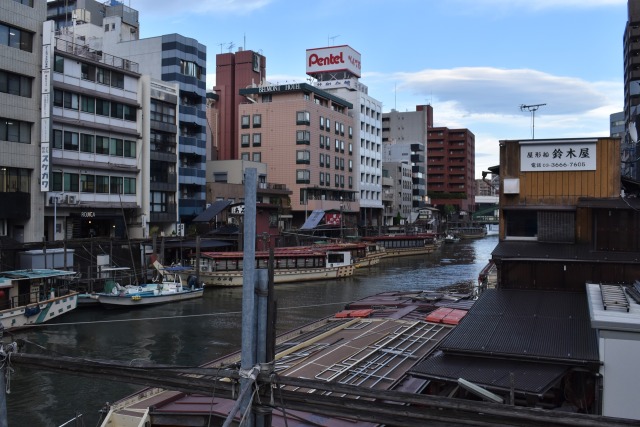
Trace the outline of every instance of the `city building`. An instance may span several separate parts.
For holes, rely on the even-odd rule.
[[[449,205],[453,207],[462,215],[472,214],[475,206],[475,135],[467,129],[450,129],[446,127],[431,127],[428,132],[427,155],[427,186],[428,196],[433,206],[441,207]]]
[[[433,109],[429,106],[418,105],[415,111],[399,112],[393,109],[388,113],[384,113],[382,117],[382,136],[383,146],[388,146],[400,144],[400,146],[410,144],[415,155],[412,161],[414,183],[413,192],[413,207],[416,211],[427,205],[427,184],[425,147],[427,147],[428,130],[433,124]],[[390,150],[396,152],[395,157],[403,151],[391,148],[385,148],[385,155]],[[383,158],[383,162],[393,160],[390,158]]]
[[[104,8],[101,25],[93,25],[92,16],[87,17],[86,11],[76,8],[72,15],[77,19],[64,29],[75,41],[97,52],[105,52],[128,61],[137,63],[139,73],[164,82],[178,84],[178,148],[177,152],[178,162],[178,223],[187,223],[204,210],[206,193],[206,159],[207,129],[206,106],[206,47],[194,39],[177,34],[168,34],[156,37],[140,39],[138,12],[118,1],[112,1]],[[68,7],[80,7],[81,3],[71,3]],[[50,9],[58,4],[52,3]],[[174,229],[179,228],[176,222]]]
[[[43,2],[13,1],[2,1],[0,5],[0,30],[4,36],[0,38],[0,91],[2,98],[0,105],[0,238],[7,237],[19,242],[30,242],[41,241],[48,234],[52,238],[52,230],[46,230],[44,224],[46,191],[41,188],[42,179],[49,180],[48,165],[43,169],[41,165],[41,142],[49,143],[42,139],[40,126],[41,76],[45,75],[49,78],[51,64],[47,64],[47,71],[43,70],[42,57],[42,23],[46,18],[46,8]]]
[[[351,103],[353,107],[349,114],[353,116],[354,126],[353,132],[355,171],[355,189],[358,195],[360,211],[358,221],[362,233],[366,234],[368,228],[372,232],[378,232],[383,220],[382,187],[382,103],[369,95],[367,86],[360,82],[361,72],[361,55],[349,46],[344,45],[306,50],[306,73],[315,79],[315,86]]]
[[[624,116],[626,133],[622,141],[621,149],[623,161],[633,162],[624,165],[622,173],[636,180],[640,179],[640,172],[636,160],[638,156],[638,135],[640,107],[640,58],[638,54],[640,50],[640,0],[628,0],[627,4],[628,16],[624,31],[623,40],[624,98]]]
[[[216,86],[212,89],[216,97],[210,97],[212,101],[208,110],[208,115],[214,120],[216,126],[212,127],[215,136],[212,141],[210,160],[239,160],[238,141],[238,108],[242,102],[246,102],[246,98],[239,93],[240,89],[262,84],[266,76],[266,58],[261,54],[248,50],[240,50],[235,53],[223,53],[216,55]]]
[[[247,101],[239,105],[238,140],[240,160],[267,163],[269,180],[283,185],[292,191],[291,200],[292,225],[299,228],[313,210],[343,210],[347,220],[352,220],[359,210],[354,161],[355,157],[355,139],[352,119],[349,114],[352,104],[326,91],[305,83],[281,85],[270,85],[269,83],[239,90]]]
[[[384,226],[391,226],[404,225],[410,217],[412,210],[413,185],[412,174],[412,168],[409,163],[399,162],[385,162],[383,164],[383,192],[384,214]]]
[[[51,240],[94,237],[144,237],[149,213],[141,209],[149,189],[143,170],[148,156],[142,143],[142,82],[136,63],[74,43],[69,37],[55,37],[52,20],[43,23],[43,71],[42,96],[42,140],[41,169],[49,169],[49,180],[42,174],[41,187],[47,194],[47,222]]]
[[[412,190],[411,201],[411,207],[416,212],[420,209],[426,206],[425,157],[425,144],[418,142],[393,142],[389,143],[383,143],[383,164],[387,162],[394,162],[405,163],[411,167]]]

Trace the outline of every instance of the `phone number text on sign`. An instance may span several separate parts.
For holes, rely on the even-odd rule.
[[[579,142],[561,143],[557,141],[553,143],[544,143],[538,144],[534,143],[524,144],[520,146],[521,162],[521,171],[563,171],[592,170],[596,170],[596,146],[595,142]]]

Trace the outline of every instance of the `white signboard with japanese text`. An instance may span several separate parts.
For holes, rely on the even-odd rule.
[[[575,140],[567,141],[563,140],[538,142],[534,141],[521,142],[520,147],[520,158],[521,156],[520,168],[522,172],[549,171],[573,171],[596,170],[596,140],[588,139],[590,140]]]

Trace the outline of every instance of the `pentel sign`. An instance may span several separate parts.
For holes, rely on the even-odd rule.
[[[338,71],[347,71],[357,77],[361,77],[361,57],[359,53],[347,45],[322,48],[310,49],[306,51],[307,64],[306,69],[307,74],[310,75],[327,72]]]

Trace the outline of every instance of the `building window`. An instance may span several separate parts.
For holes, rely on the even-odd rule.
[[[79,192],[79,174],[71,173],[64,173],[63,178],[63,191],[72,192]]]
[[[32,52],[33,38],[33,33],[3,24],[0,24],[0,44],[29,52]]]
[[[80,102],[80,108],[82,112],[93,114],[95,113],[95,105],[96,101],[95,98],[84,95],[81,95]]]
[[[328,118],[326,118],[325,127],[327,131],[330,131],[331,126],[330,125],[330,119]]]
[[[255,162],[261,162],[261,153],[259,152],[254,152],[252,155],[252,160]]]
[[[261,126],[261,114],[254,114],[253,117],[253,127],[256,128],[260,128]]]
[[[54,58],[53,71],[56,72],[60,73],[64,73],[64,57],[60,55],[56,54],[55,53]]]
[[[33,7],[33,0],[13,0],[16,1],[16,2],[29,7]]]
[[[326,173],[325,176],[326,186],[330,186],[330,175],[331,177],[330,173]]]
[[[301,184],[306,184],[310,183],[310,171],[305,169],[300,169],[296,170],[296,183]]]
[[[320,172],[319,177],[319,185],[324,185],[324,179],[325,175],[324,172]]]
[[[335,141],[335,151],[338,152],[340,151],[340,142],[337,138]]]
[[[324,122],[325,120],[323,116],[320,116],[319,119],[319,124],[320,130],[324,130]]]
[[[248,115],[242,115],[241,118],[241,128],[245,129],[250,127],[250,116]]]
[[[331,166],[331,156],[327,154],[326,156],[325,154],[325,163],[327,168],[330,168]]]
[[[93,175],[87,175],[84,174],[80,175],[80,191],[84,193],[95,193],[95,176]]]
[[[324,154],[321,153],[319,156],[319,165],[320,167],[324,167]]]
[[[4,71],[0,71],[0,92],[23,97],[29,98],[32,96],[32,92],[31,88],[33,79],[29,77]]]
[[[81,134],[80,137],[80,150],[81,152],[90,153],[94,153],[94,135],[88,134]]]
[[[124,157],[129,158],[136,158],[136,141],[129,140],[125,140],[124,143]]]
[[[108,116],[110,115],[110,103],[109,101],[104,99],[96,98],[96,106],[95,110],[97,115]]]
[[[113,194],[122,194],[123,192],[123,178],[121,177],[116,177],[112,176],[109,180],[110,184],[110,193]]]
[[[340,187],[343,188],[344,188],[344,177],[342,174],[340,177]]]
[[[340,131],[340,123],[336,121],[335,124],[335,134],[338,135],[339,135]]]
[[[270,94],[264,94],[261,99],[262,103],[268,103],[272,102],[272,95]]]
[[[261,146],[261,133],[256,133],[252,134],[252,145],[255,147]]]
[[[190,61],[181,60],[180,62],[181,74],[199,79],[201,78],[201,67],[195,63]]]
[[[344,136],[344,128],[345,130],[344,124],[341,123],[340,126],[340,135],[343,136]]]
[[[64,92],[63,105],[64,108],[67,109],[78,110],[79,108],[79,98],[78,94],[73,93],[69,92]]]
[[[163,123],[174,124],[176,123],[176,108],[174,104],[170,104],[155,100],[152,100],[150,107],[150,120]]]
[[[23,143],[31,143],[31,123],[12,119],[0,118],[0,140]]]
[[[340,169],[343,170],[344,170],[344,158],[340,158]]]
[[[310,151],[306,150],[299,150],[297,151],[296,152],[296,163],[299,164],[310,164]]]
[[[30,183],[30,178],[31,170],[20,168],[2,167],[0,170],[0,193],[11,192],[20,192],[29,193],[31,192]],[[61,190],[61,175],[58,173],[57,184]],[[54,186],[54,177],[52,172],[50,185]]]
[[[109,153],[111,156],[115,156],[122,157],[123,155],[123,139],[111,138],[110,141],[110,148]]]
[[[307,111],[298,111],[296,114],[296,124],[299,125],[309,125],[310,123],[310,113]]]
[[[335,159],[335,169],[339,169],[340,161],[339,157],[337,156],[333,159]]]
[[[167,198],[168,194],[163,192],[151,192],[150,197],[150,212],[158,212],[160,213],[168,211],[168,207]]]
[[[319,143],[320,148],[324,148],[325,144],[325,139],[324,135],[320,135],[319,137],[320,145]]]
[[[71,132],[65,131],[64,134],[64,148],[65,150],[74,151],[78,151],[79,149],[79,134],[76,132]]]
[[[213,172],[214,182],[221,183],[227,183],[228,181],[228,176],[227,172]]]
[[[241,160],[249,161],[250,159],[250,154],[247,152],[242,152],[240,156]]]
[[[249,147],[250,143],[250,134],[241,134],[241,146],[244,147]]]
[[[353,153],[353,144],[350,142],[348,145],[348,151],[349,155],[352,155]]]
[[[353,171],[353,160],[349,159],[348,164],[348,170],[349,172]]]
[[[299,130],[297,131],[296,132],[296,144],[301,145],[299,144],[310,145],[310,132],[308,131]]]
[[[529,210],[504,210],[505,222],[505,235],[506,239],[521,240],[533,240],[537,239],[538,229],[537,211]]]
[[[352,126],[349,126],[348,129],[348,134],[349,138],[353,138],[353,130]]]
[[[354,177],[350,176],[348,178],[348,188],[353,188],[353,178]]]
[[[124,194],[136,194],[136,178],[129,178],[125,177],[123,181],[124,189]]]
[[[109,154],[110,140],[108,137],[102,136],[96,136],[96,151],[95,149],[96,154],[102,154],[107,155]]]
[[[339,187],[340,185],[340,175],[336,174],[335,175],[335,179],[334,183],[335,187]]]
[[[108,176],[104,176],[96,175],[96,193],[104,194],[108,194],[109,192],[109,178]]]

